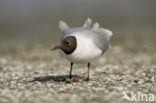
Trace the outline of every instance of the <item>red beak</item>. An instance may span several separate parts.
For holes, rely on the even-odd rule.
[[[60,45],[56,46],[50,50],[54,50],[61,49],[61,47],[63,46]]]

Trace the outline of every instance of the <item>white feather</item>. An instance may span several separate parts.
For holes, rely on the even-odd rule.
[[[69,30],[69,27],[68,26],[64,21],[60,20],[59,22],[59,26],[60,30],[64,33],[68,30]]]
[[[99,27],[100,26],[96,21],[96,24],[95,22],[93,26],[92,29],[96,31]]]
[[[100,31],[108,35],[109,39],[113,34],[112,31],[111,31],[107,29],[101,28],[100,27],[98,31]]]
[[[92,21],[89,17],[85,22],[83,26],[84,29],[90,29]]]

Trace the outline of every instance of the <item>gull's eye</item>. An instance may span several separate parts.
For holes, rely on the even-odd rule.
[[[69,40],[65,42],[67,46],[68,45],[71,45],[71,42]]]
[[[70,45],[72,43],[69,41],[67,41],[67,44]]]

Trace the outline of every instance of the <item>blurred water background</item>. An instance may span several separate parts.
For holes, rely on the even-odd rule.
[[[78,26],[83,25],[84,21],[89,17],[95,22],[99,22],[102,26],[108,28],[114,32],[114,38],[118,38],[130,35],[134,37],[139,38],[143,36],[148,37],[156,37],[156,0],[0,0],[0,44],[7,45],[14,45],[26,43],[34,43],[51,41],[59,39],[60,33],[58,26],[58,21],[61,19],[65,21],[70,26]],[[113,39],[117,41],[119,39]]]

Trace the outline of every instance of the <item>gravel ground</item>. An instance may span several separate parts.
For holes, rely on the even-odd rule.
[[[155,103],[156,99],[156,57],[155,38],[135,38],[131,36],[122,39],[114,38],[114,42],[112,39],[112,48],[104,55],[96,61],[92,63],[91,70],[91,80],[88,82],[82,80],[87,76],[87,65],[75,65],[73,70],[74,78],[70,81],[68,78],[69,70],[70,66],[69,62],[59,57],[58,53],[50,51],[51,47],[56,43],[51,44],[50,42],[46,43],[30,44],[23,44],[16,46],[9,47],[5,46],[1,46],[0,53],[0,103],[57,103],[120,103],[128,103],[129,101],[125,99],[121,99],[123,96],[123,91],[127,93],[130,97],[131,93],[132,92],[136,93],[140,92],[146,94],[153,94],[155,97],[153,103]]]

